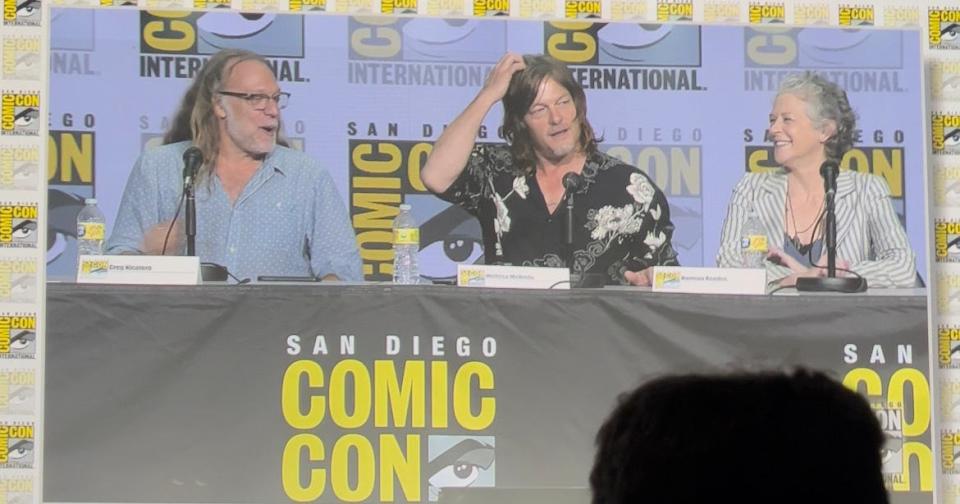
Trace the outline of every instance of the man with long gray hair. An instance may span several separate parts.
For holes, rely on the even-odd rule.
[[[191,145],[200,149],[203,161],[196,176],[197,240],[196,252],[202,261],[224,265],[235,277],[255,279],[263,275],[319,277],[354,281],[362,280],[356,239],[344,205],[328,172],[315,160],[301,152],[286,147],[281,135],[281,111],[287,104],[291,94],[281,91],[267,62],[260,55],[245,50],[225,49],[210,57],[186,93],[161,147],[143,152],[130,174],[108,245],[108,253],[184,254],[182,226],[173,224],[181,199],[183,154]]]

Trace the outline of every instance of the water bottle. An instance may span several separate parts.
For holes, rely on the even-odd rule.
[[[400,211],[393,223],[393,232],[394,242],[393,246],[394,256],[394,263],[393,282],[397,284],[418,284],[420,280],[418,259],[419,247],[419,228],[410,211],[410,204],[401,204],[399,207]]]
[[[741,230],[741,243],[740,243],[742,263],[742,267],[749,268],[763,268],[765,259],[768,251],[767,237],[763,229],[762,223],[755,212],[751,210]]]
[[[105,218],[103,214],[97,206],[97,200],[94,198],[88,198],[84,200],[85,205],[78,214],[77,219],[77,230],[78,256],[83,255],[102,255],[105,236]]]

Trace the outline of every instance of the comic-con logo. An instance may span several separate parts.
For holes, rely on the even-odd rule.
[[[882,472],[886,478],[892,479],[902,474],[904,467],[904,430],[903,407],[901,403],[870,403],[884,434],[884,444],[881,450]]]
[[[941,450],[941,472],[945,474],[960,474],[960,431],[952,430],[945,430],[941,432],[940,446]]]
[[[960,49],[960,9],[941,9],[930,7],[928,11],[927,21],[928,25],[928,41],[930,49]]]
[[[937,339],[937,348],[938,364],[941,369],[960,369],[960,327],[949,325],[942,325],[938,328]]]
[[[521,18],[533,18],[548,19],[557,17],[557,4],[552,0],[519,0],[518,4],[519,14]],[[616,12],[617,8],[616,3],[643,4],[629,0],[624,0],[621,2],[614,0],[611,3],[613,11]],[[645,13],[645,5],[643,9]],[[620,12],[627,12],[622,10]]]
[[[40,26],[41,22],[41,0],[3,0],[3,21],[4,26]]]
[[[350,159],[350,214],[356,233],[366,281],[382,281],[391,279],[393,272],[393,244],[392,221],[399,212],[399,205],[419,197],[424,199],[413,209],[419,212],[421,277],[432,280],[447,280],[455,277],[457,264],[472,264],[480,259],[483,253],[481,233],[478,222],[459,207],[440,203],[430,196],[419,175],[420,169],[433,148],[432,142],[367,139],[351,139],[349,143]]]
[[[960,154],[960,115],[954,114],[933,113],[931,120],[931,131],[933,154]]]
[[[698,69],[701,65],[701,32],[699,26],[661,24],[568,22],[546,22],[544,28],[544,53],[571,65],[574,78],[586,89],[600,89],[686,91],[706,89],[699,80]]]
[[[0,423],[0,468],[11,468],[28,469],[34,466],[34,448],[35,444],[34,437],[34,424],[26,422],[16,422],[12,423]]]
[[[694,11],[693,1],[689,0],[657,0],[657,22],[693,21]]]
[[[16,146],[0,146],[0,190],[32,190],[38,188],[39,178],[40,151],[38,146],[14,145]]]
[[[227,9],[231,8],[231,0],[193,0],[193,7],[196,9]],[[292,0],[290,4],[294,3]]]
[[[806,69],[822,71],[825,77],[837,84],[848,92],[904,92],[900,82],[903,63],[901,56],[903,40],[900,32],[885,30],[859,29],[797,28],[770,26],[753,26],[744,28],[744,47],[745,57],[744,84],[747,91],[775,91],[789,73],[781,70],[785,68],[799,70]]]
[[[0,103],[0,134],[14,136],[39,136],[41,102],[39,92],[27,92],[3,91]]]
[[[286,354],[297,357],[284,372],[280,390],[282,422],[294,431],[283,447],[280,472],[282,489],[288,498],[298,502],[323,501],[366,502],[434,502],[444,488],[495,485],[495,437],[489,433],[497,414],[495,369],[485,359],[496,355],[496,339],[487,336],[477,343],[466,337],[433,337],[434,345],[444,339],[450,354],[434,352],[432,361],[402,359],[399,354],[410,341],[391,334],[385,338],[385,358],[376,360],[342,359],[328,365],[320,360],[317,348],[327,348],[323,335],[309,339],[290,334],[287,338]],[[329,427],[342,435],[320,437],[318,430]],[[455,353],[459,359],[447,361],[443,356]],[[368,434],[374,428],[379,434]]]
[[[875,23],[875,14],[873,6],[857,5],[840,5],[838,8],[838,21],[840,26],[873,26]]]
[[[0,259],[0,302],[27,303],[34,303],[37,298],[37,262],[32,260]]]
[[[479,17],[502,16],[508,16],[510,13],[510,0],[473,0],[472,5],[472,12],[474,16]]]
[[[207,57],[222,49],[240,47],[256,52],[264,56],[279,81],[284,82],[308,82],[301,72],[301,65],[304,54],[304,16],[269,13],[239,13],[218,11],[204,12],[169,11],[140,11],[140,77],[192,79],[202,66]]]
[[[327,11],[327,0],[290,0],[289,5],[289,10],[293,12],[312,11]]]
[[[960,61],[954,60],[934,60],[930,62],[930,85],[931,95],[935,100],[950,101],[956,101],[960,100]]]
[[[6,476],[0,476],[0,504],[24,504],[33,502],[33,481],[31,477],[4,475]]]
[[[960,422],[960,383],[954,373],[941,373],[939,386],[941,393],[940,395],[941,417],[942,421],[953,423]],[[960,346],[960,341],[947,345],[950,346]],[[960,328],[954,327],[949,327],[948,330],[955,330]],[[946,329],[941,326],[941,330]],[[941,355],[940,360],[944,359]],[[956,337],[960,338],[960,334]]]
[[[934,227],[935,249],[935,255],[936,261],[940,263],[949,262],[960,262],[960,221],[936,219]]]
[[[960,206],[960,166],[944,166],[935,168],[934,177],[934,198],[937,205],[942,206],[953,207]]]
[[[638,2],[631,0],[612,0],[610,3],[611,15],[611,19],[618,21],[627,20],[633,20],[646,21],[647,17],[647,6],[645,2]]]
[[[348,83],[356,85],[456,87],[482,87],[487,74],[507,49],[506,24],[489,22],[477,19],[437,19],[433,18],[365,17],[356,16],[348,19]]]
[[[917,5],[886,5],[881,7],[883,14],[883,26],[888,27],[897,27],[920,26],[920,11],[921,7]]]
[[[960,275],[940,271],[937,277],[937,303],[939,315],[960,315]]]
[[[8,313],[0,313],[0,359],[33,359],[36,355],[36,342],[37,318],[35,313]]]
[[[41,42],[39,37],[16,37],[10,36],[2,38],[2,74],[4,79],[23,80],[39,80],[40,76]]]
[[[786,22],[785,8],[783,2],[750,2],[748,6],[748,20],[750,24],[782,24]]]
[[[381,14],[416,14],[418,11],[418,7],[417,0],[381,0]]]
[[[36,372],[32,370],[20,370],[0,369],[0,413],[21,415],[36,413],[35,406],[35,400]]]
[[[741,12],[739,2],[708,1],[704,3],[704,18],[705,22],[712,23],[720,22],[735,23],[741,22]]]
[[[567,19],[593,19],[601,17],[602,4],[600,0],[564,0],[564,17]]]
[[[793,9],[794,24],[801,25],[825,25],[831,23],[831,16],[829,4],[821,1],[816,3],[795,3]]]
[[[0,202],[0,248],[36,248],[38,232],[38,208],[35,203],[15,204]]]

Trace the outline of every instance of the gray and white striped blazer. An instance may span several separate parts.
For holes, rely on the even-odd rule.
[[[870,288],[913,288],[915,281],[915,255],[910,246],[903,228],[893,208],[887,183],[878,176],[845,170],[838,175],[835,204],[837,223],[837,257],[851,263],[849,268],[867,279]],[[734,190],[722,231],[721,244],[716,263],[721,267],[739,267],[741,263],[740,252],[740,231],[751,209],[755,211],[762,223],[769,242],[783,248],[787,177],[785,171],[744,175]],[[791,274],[790,269],[765,261],[769,279],[779,279]]]

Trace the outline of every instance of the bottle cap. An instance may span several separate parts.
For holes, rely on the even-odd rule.
[[[411,209],[411,205],[406,203],[404,203],[399,205],[399,209],[402,211],[407,211]]]
[[[87,205],[93,204],[97,204],[97,199],[95,198],[85,198],[83,202]]]

